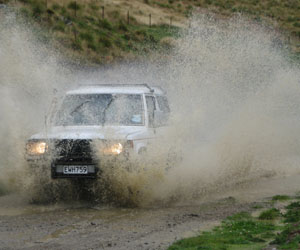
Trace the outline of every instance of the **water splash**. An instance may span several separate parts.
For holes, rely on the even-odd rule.
[[[66,79],[69,72],[65,69],[62,70],[58,64],[57,57],[54,51],[48,49],[48,45],[42,43],[37,39],[35,34],[18,15],[11,11],[0,12],[0,107],[1,124],[0,125],[0,137],[2,142],[0,146],[0,182],[9,189],[19,189],[24,179],[24,173],[26,164],[24,158],[24,152],[25,142],[28,137],[35,132],[43,129],[47,112],[53,96],[53,88],[64,89],[66,84]]]
[[[147,173],[147,180],[138,187],[140,194],[140,205],[151,204],[156,201],[164,204],[175,201],[189,202],[208,193],[221,192],[238,184],[259,178],[280,175],[299,174],[300,132],[300,102],[298,97],[300,93],[300,73],[298,65],[291,63],[283,44],[278,42],[279,35],[273,30],[238,16],[228,20],[220,21],[211,16],[201,15],[193,18],[191,28],[178,40],[175,52],[169,59],[168,63],[159,69],[149,66],[146,70],[155,72],[155,78],[151,80],[167,89],[172,109],[172,126],[163,134],[169,145],[175,145],[180,156],[176,166],[163,174],[163,178]],[[158,141],[155,145],[157,150],[148,158],[155,159],[158,151],[167,153],[165,145]],[[135,72],[135,78],[139,79],[140,73]],[[124,180],[124,187],[131,185]]]
[[[112,169],[109,164],[103,169],[105,178],[110,180],[110,186],[103,187],[117,195],[117,199],[131,201],[136,205],[145,206],[158,203],[162,205],[174,201],[188,202],[213,191],[221,192],[228,187],[263,176],[291,174],[299,173],[300,116],[299,85],[300,73],[298,65],[289,62],[285,53],[284,45],[278,42],[278,35],[275,31],[240,17],[220,21],[212,16],[194,16],[190,27],[177,42],[174,53],[161,60],[151,60],[142,64],[123,64],[107,69],[82,69],[71,75],[68,67],[58,66],[57,53],[36,41],[30,30],[10,16],[5,16],[0,25],[0,89],[2,96],[0,100],[0,112],[1,116],[0,133],[1,140],[7,142],[0,145],[0,178],[3,183],[14,182],[14,186],[18,186],[23,176],[14,174],[23,171],[25,164],[23,156],[24,142],[32,133],[43,129],[44,119],[53,95],[53,87],[62,90],[70,87],[69,83],[145,83],[159,85],[167,90],[172,110],[171,125],[155,143],[153,148],[149,148],[147,157],[136,159],[130,165],[131,171],[125,171],[124,162],[120,162]],[[170,145],[175,153],[170,165],[168,157]],[[90,187],[96,191],[98,187]]]

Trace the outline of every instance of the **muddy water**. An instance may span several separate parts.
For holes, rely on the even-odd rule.
[[[137,198],[138,206],[146,206],[165,201],[165,205],[174,200],[188,204],[192,200],[217,191],[222,192],[242,182],[249,181],[268,175],[280,176],[299,173],[300,136],[299,67],[296,63],[290,61],[283,44],[275,43],[279,36],[274,31],[241,17],[237,17],[221,22],[213,17],[203,16],[196,16],[192,21],[190,29],[184,31],[172,53],[167,55],[165,59],[136,63],[119,65],[109,68],[96,69],[92,72],[85,69],[75,70],[69,65],[64,65],[58,53],[36,35],[39,32],[28,25],[17,15],[10,13],[0,16],[0,93],[4,96],[0,100],[0,139],[7,142],[0,145],[0,185],[10,190],[22,191],[36,183],[29,178],[25,178],[26,164],[24,160],[24,146],[26,139],[36,132],[45,131],[45,118],[54,95],[53,89],[58,89],[57,99],[61,99],[65,89],[71,88],[78,84],[103,83],[123,83],[125,78],[128,83],[146,83],[160,85],[167,90],[172,112],[170,122],[171,126],[161,131],[162,136],[154,144],[154,149],[149,150],[150,159],[155,159],[147,165],[139,164],[152,171],[126,173],[121,163],[117,172],[108,167],[107,176],[113,176],[112,182],[117,184],[119,190],[130,189],[134,193],[143,195]],[[170,147],[175,148],[180,160],[173,169],[167,172],[160,171],[165,167],[159,157],[163,153],[167,153]]]
[[[273,195],[282,194],[288,194],[293,195],[300,191],[299,185],[300,175],[275,178],[264,178],[258,181],[237,186],[232,190],[225,193],[216,193],[187,204],[177,204],[167,207],[129,208],[118,208],[105,205],[81,203],[64,203],[52,205],[29,205],[24,198],[14,195],[0,197],[0,241],[1,249],[39,249],[43,248],[56,249],[164,249],[176,239],[196,235],[199,231],[209,229],[218,224],[220,220],[238,211],[250,211],[254,203],[268,201]]]

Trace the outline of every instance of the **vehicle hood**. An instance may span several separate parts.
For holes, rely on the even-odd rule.
[[[48,132],[44,132],[33,135],[30,139],[95,139],[118,140],[126,140],[136,134],[140,134],[144,132],[146,128],[142,126],[104,126],[106,127],[98,126],[59,126],[51,128]]]

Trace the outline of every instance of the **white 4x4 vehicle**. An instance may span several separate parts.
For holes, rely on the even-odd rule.
[[[33,135],[28,141],[26,145],[26,152],[27,160],[30,164],[39,167],[42,165],[48,167],[52,178],[96,178],[99,170],[101,170],[102,157],[116,157],[127,156],[131,154],[139,154],[146,151],[149,142],[160,134],[162,129],[166,126],[170,110],[166,96],[162,89],[158,87],[150,87],[144,83],[137,85],[102,85],[86,86],[67,92],[53,118],[52,124],[48,130],[43,133]]]

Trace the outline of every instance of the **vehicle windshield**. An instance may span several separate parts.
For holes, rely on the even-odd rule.
[[[56,126],[66,126],[89,125],[117,125],[130,126],[143,125],[144,123],[143,105],[142,96],[138,94],[82,94],[78,95],[70,95],[66,96],[59,111],[58,112],[55,123]]]

